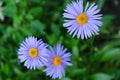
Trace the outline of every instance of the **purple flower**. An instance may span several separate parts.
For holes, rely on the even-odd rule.
[[[70,34],[71,35],[73,35],[73,37],[77,36],[77,38],[81,38],[82,39],[86,38],[86,39],[91,37],[92,35],[97,34],[98,34],[99,30],[99,28],[97,27],[102,26],[102,22],[100,21],[102,14],[98,14],[100,11],[101,10],[96,8],[98,8],[97,4],[96,6],[95,3],[94,3],[90,5],[89,6],[89,2],[88,1],[86,5],[84,9],[83,7],[83,0],[79,0],[75,2],[70,3],[72,4],[67,5],[66,9],[65,10],[64,9],[65,13],[63,13],[63,17],[67,19],[63,21],[65,21],[66,22],[62,25],[65,27],[67,27],[68,31]]]
[[[35,70],[36,68],[37,67],[41,67],[45,65],[47,61],[48,60],[44,57],[48,56],[47,53],[47,48],[46,50],[47,45],[44,43],[43,42],[40,38],[40,40],[37,40],[37,38],[31,36],[31,37],[26,38],[26,40],[22,42],[18,51],[18,55],[19,53],[18,58],[19,58],[21,62],[25,62],[24,65],[25,66],[30,69],[34,68]]]
[[[47,58],[48,62],[46,66],[48,67],[44,70],[44,73],[45,71],[47,76],[51,76],[53,79],[58,78],[60,79],[62,76],[65,76],[65,72],[64,68],[67,66],[71,66],[72,64],[68,61],[70,61],[70,58],[71,54],[67,52],[66,53],[67,49],[66,49],[60,44],[55,45],[57,46],[51,47],[50,46],[50,51],[48,55],[49,55]]]

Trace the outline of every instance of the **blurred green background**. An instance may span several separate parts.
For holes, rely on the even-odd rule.
[[[72,53],[71,60],[71,61],[73,65],[72,67],[67,67],[66,70],[66,76],[61,79],[64,80],[120,80],[120,1],[118,0],[84,0],[85,3],[86,1],[95,2],[101,9],[101,13],[104,15],[102,20],[104,25],[100,27],[100,34],[92,37],[92,38],[86,40],[76,39],[78,38],[73,38],[67,32],[66,28],[63,28],[62,24],[63,26],[64,19],[62,15],[67,4],[75,0],[0,0],[0,54],[0,80],[52,80],[52,78],[46,76],[44,72],[41,71],[45,68],[41,68],[36,70],[29,70],[21,63],[20,62],[17,55],[17,52],[21,42],[27,37],[30,36],[35,36],[40,39],[41,38],[43,39],[45,43],[47,43],[51,45],[55,45],[57,42],[62,43],[67,49],[68,47],[68,51]]]

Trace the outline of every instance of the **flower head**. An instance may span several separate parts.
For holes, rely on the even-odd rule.
[[[26,38],[26,40],[22,42],[20,47],[18,51],[18,55],[19,53],[18,57],[22,63],[23,62],[25,61],[24,66],[25,66],[30,69],[34,68],[35,70],[36,68],[37,67],[41,67],[45,65],[47,61],[48,60],[44,57],[48,56],[47,53],[48,52],[46,48],[48,46],[44,43],[43,42],[40,38],[40,40],[37,40],[37,38],[31,36],[31,37]]]
[[[55,45],[57,46],[51,47],[50,46],[50,51],[48,55],[49,55],[47,59],[48,61],[47,66],[46,64],[47,68],[43,71],[46,72],[47,77],[48,76],[50,76],[55,79],[55,78],[59,78],[59,79],[63,76],[65,75],[65,70],[63,69],[67,66],[71,66],[72,64],[68,61],[70,61],[70,58],[71,54],[67,52],[66,53],[67,49],[63,49],[65,48],[60,44]]]
[[[97,27],[102,26],[102,22],[100,21],[102,14],[98,14],[100,11],[101,10],[96,8],[98,8],[97,4],[96,6],[95,3],[94,3],[89,6],[89,2],[88,1],[86,5],[84,9],[83,7],[83,0],[79,0],[75,2],[70,3],[72,4],[67,5],[66,10],[65,8],[65,13],[63,13],[63,17],[66,18],[65,23],[62,25],[65,27],[67,27],[68,31],[70,34],[71,36],[73,33],[73,37],[76,36],[78,37],[76,38],[80,38],[82,39],[86,38],[86,39],[90,37],[95,34],[98,34],[99,30],[99,28]]]

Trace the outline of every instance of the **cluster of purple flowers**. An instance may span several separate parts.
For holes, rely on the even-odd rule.
[[[43,42],[42,39],[38,40],[37,38],[31,36],[27,38],[22,42],[18,51],[18,57],[22,63],[23,61],[25,66],[29,69],[36,69],[37,67],[41,67],[46,66],[46,69],[44,71],[48,77],[49,76],[50,76],[55,79],[56,78],[63,78],[61,77],[65,75],[65,67],[68,66],[72,66],[71,62],[70,64],[70,59],[71,53],[67,52],[67,49],[62,46],[61,44],[57,44],[56,46],[50,46],[48,50],[48,45]],[[66,9],[64,10],[63,17],[65,18],[63,26],[67,28],[70,35],[77,36],[77,38],[86,39],[91,37],[92,35],[97,34],[98,34],[99,30],[99,28],[98,27],[102,25],[102,22],[100,21],[102,14],[96,14],[101,11],[100,10],[96,8],[99,7],[94,3],[90,5],[89,5],[88,1],[84,9],[83,4],[83,0],[79,0],[77,1],[67,5]]]
[[[37,40],[37,38],[31,36],[27,38],[26,39],[26,40],[22,42],[18,51],[19,56],[17,57],[19,58],[21,62],[25,62],[24,65],[25,66],[29,69],[36,69],[37,67],[41,67],[45,66],[47,67],[44,71],[44,73],[45,71],[47,76],[51,76],[53,78],[60,78],[65,75],[65,70],[63,69],[67,66],[71,66],[72,64],[70,62],[70,58],[71,54],[69,52],[65,52],[68,50],[61,45],[62,44],[57,44],[56,46],[52,47],[49,48],[51,49],[47,49],[47,44],[46,44],[40,39],[41,40]]]

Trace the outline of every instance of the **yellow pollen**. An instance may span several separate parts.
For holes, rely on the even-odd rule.
[[[35,48],[31,48],[29,51],[29,53],[30,57],[34,58],[38,56],[38,50]]]
[[[55,66],[59,66],[62,62],[61,58],[59,56],[55,56],[53,59],[53,63]]]
[[[82,25],[86,23],[87,23],[88,19],[87,15],[83,13],[82,13],[78,15],[76,19],[78,23],[78,24]]]

